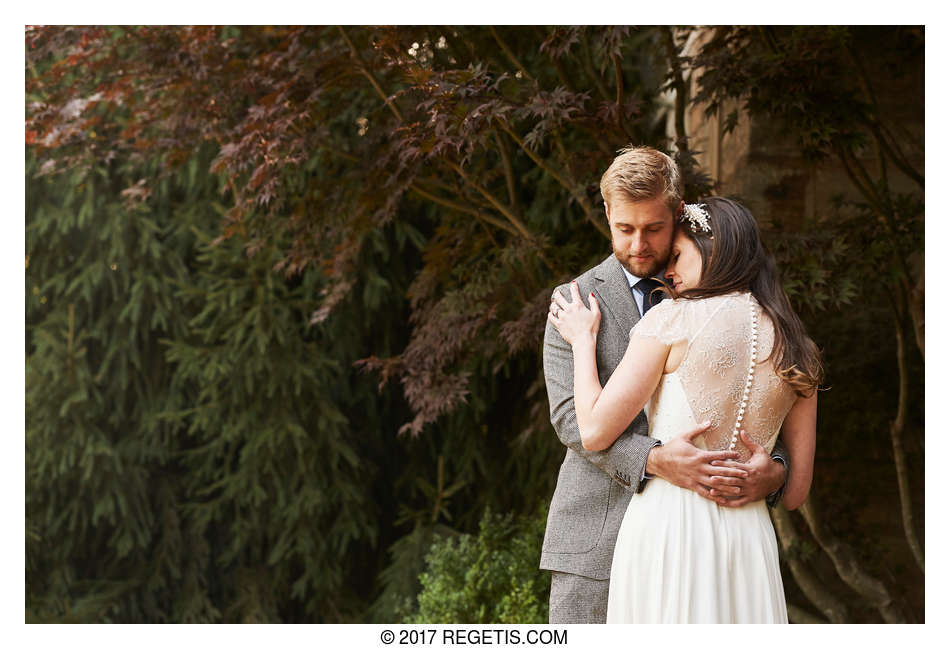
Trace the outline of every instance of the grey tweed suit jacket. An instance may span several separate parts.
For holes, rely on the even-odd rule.
[[[609,579],[614,547],[621,522],[631,498],[643,489],[645,482],[641,482],[650,449],[659,442],[648,436],[648,423],[642,411],[610,447],[603,451],[587,451],[582,447],[574,409],[572,348],[549,322],[544,333],[543,363],[552,424],[560,440],[567,448],[549,510],[541,557],[540,568],[600,579]],[[597,296],[602,314],[596,349],[599,378],[604,385],[620,362],[628,346],[630,330],[640,318],[629,284],[618,260],[612,255],[576,279],[580,294],[586,306],[590,291]],[[772,457],[788,466],[787,450],[779,438],[772,452]],[[766,500],[771,507],[782,497],[781,489]],[[556,288],[570,300],[569,285],[565,284]]]
[[[550,507],[542,550],[540,568],[585,576],[596,579],[608,579],[618,530],[632,494],[641,490],[640,479],[644,472],[648,452],[658,441],[648,437],[647,421],[642,411],[611,447],[603,451],[587,451],[582,446],[574,409],[572,348],[549,322],[544,335],[543,363],[552,423],[560,440],[567,448]],[[628,346],[630,330],[640,318],[629,284],[617,258],[612,255],[576,279],[585,305],[590,292],[596,294],[602,313],[596,351],[599,376],[603,385],[619,364]],[[570,300],[569,284],[556,288]]]

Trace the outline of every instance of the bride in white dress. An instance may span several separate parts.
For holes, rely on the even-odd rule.
[[[673,297],[650,309],[631,331],[629,346],[619,366],[602,389],[597,373],[595,347],[601,312],[593,293],[587,309],[573,284],[571,303],[558,294],[548,317],[574,349],[575,410],[584,448],[591,450],[607,449],[643,408],[647,413],[651,436],[664,442],[706,420],[713,425],[693,442],[707,450],[736,450],[742,463],[751,455],[742,435],[770,451],[780,432],[789,451],[790,467],[782,504],[792,510],[803,502],[810,488],[815,445],[816,391],[821,378],[820,356],[781,288],[774,261],[760,241],[755,220],[744,207],[728,199],[710,198],[702,205],[687,205],[677,227],[666,276],[671,280]],[[735,507],[724,506],[656,477],[630,502],[618,534],[611,568],[607,622],[788,623],[775,535],[764,500]],[[725,479],[719,499],[729,492],[729,479]]]

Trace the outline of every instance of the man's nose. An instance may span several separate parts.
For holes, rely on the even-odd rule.
[[[632,241],[631,246],[633,250],[638,252],[644,250],[647,246],[644,244],[646,243],[642,235],[638,233],[634,233]]]

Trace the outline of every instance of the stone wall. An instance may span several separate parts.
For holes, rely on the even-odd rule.
[[[704,114],[705,106],[690,104],[686,116],[686,128],[691,147],[700,151],[697,157],[700,164],[715,180],[717,194],[735,198],[743,202],[764,225],[773,220],[790,229],[800,229],[807,223],[819,222],[831,209],[832,198],[837,194],[853,200],[862,200],[842,167],[834,157],[816,164],[808,162],[801,156],[797,142],[778,125],[762,119],[751,120],[740,111],[739,124],[727,135],[723,127],[725,115],[735,106],[731,106],[720,115],[708,117]],[[887,50],[875,51],[863,60],[876,85],[877,97],[886,121],[897,130],[905,144],[903,151],[918,170],[924,170],[924,152],[920,143],[924,142],[923,70],[904,70],[895,76]],[[888,176],[893,191],[920,191],[913,181],[889,165]],[[868,146],[860,158],[874,176],[878,175],[878,160],[873,146]],[[691,39],[688,54],[696,52],[705,39]],[[696,92],[696,74],[689,79],[692,94]]]

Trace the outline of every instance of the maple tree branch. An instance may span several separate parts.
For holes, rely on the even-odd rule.
[[[616,53],[611,56],[613,62],[615,74],[616,88],[617,127],[632,140],[634,139],[629,132],[626,127],[624,119],[623,98],[624,89],[623,86],[623,76],[620,58]]]
[[[503,214],[516,229],[521,236],[530,241],[534,242],[534,237],[523,222],[514,214],[497,200],[489,191],[472,180],[466,172],[457,163],[450,161],[445,161],[449,166],[470,185],[485,197],[492,205],[496,209]]]
[[[873,119],[862,112],[862,120],[868,125],[875,137],[875,148],[879,162],[882,185],[882,198],[889,213],[893,212],[893,206],[890,196],[887,172],[887,160],[883,140],[873,123]],[[869,81],[864,73],[864,69],[855,56],[853,50],[849,47],[845,47],[846,54],[858,72],[858,80],[866,101],[875,111],[879,111],[879,107]]]
[[[881,196],[881,194],[875,187],[874,181],[852,151],[844,146],[840,146],[839,151],[846,156],[850,163],[854,172],[863,182],[864,186],[870,194],[873,203],[879,212],[885,219],[892,234],[897,234],[897,225],[894,220],[894,215],[886,196]],[[856,176],[852,176],[853,181]]]
[[[535,81],[534,78],[520,62],[512,51],[502,39],[493,26],[489,25],[489,29],[492,35],[506,56],[522,74],[527,79],[530,81]]]
[[[597,73],[593,66],[588,40],[585,32],[581,30],[581,42],[584,55],[579,58],[585,71],[591,78],[595,87],[605,102],[610,102],[610,96],[605,87],[599,73]]]
[[[572,184],[530,149],[518,135],[503,121],[499,120],[500,127],[513,138],[525,152],[540,168],[548,173],[557,182],[567,189],[584,211],[587,218],[606,238],[610,239],[610,234],[606,226],[596,218],[595,210],[581,190]]]
[[[517,194],[515,188],[515,181],[511,162],[507,152],[507,146],[505,142],[494,128],[492,132],[498,146],[503,165],[509,197],[509,204],[513,210],[517,208]]]
[[[887,155],[901,171],[922,188],[924,187],[924,177],[919,173],[902,153],[889,140],[895,139],[885,125],[881,124],[875,119],[864,117],[865,121],[871,129],[876,140]]]
[[[237,208],[243,198],[243,194],[239,193],[234,182],[234,173],[229,169],[225,169],[225,181],[227,186],[230,190],[235,201],[235,208]],[[220,135],[214,137],[218,144],[219,148],[223,148],[224,144]]]
[[[573,190],[569,182],[561,176],[558,172],[549,165],[527,146],[521,138],[503,121],[499,120],[500,127],[513,138],[522,150],[541,168],[548,173],[560,184],[573,193]]]
[[[519,232],[506,222],[486,214],[481,211],[433,194],[421,188],[416,183],[410,184],[410,189],[426,199],[454,210],[473,215],[481,221],[489,223],[504,230],[509,233],[517,236]]]
[[[557,75],[562,84],[570,91],[573,93],[577,93],[576,88],[564,70],[563,64],[560,59],[556,58],[552,60],[552,61]]]
[[[425,177],[421,181],[440,189],[447,191],[446,192],[453,193],[457,193],[461,190],[459,185],[451,185],[443,181],[436,177]]]
[[[835,148],[849,178],[875,210],[884,220],[891,234],[896,238],[898,228],[895,222],[893,212],[888,203],[882,201],[877,191],[874,187],[874,183],[864,168],[851,151],[839,143]],[[894,246],[891,246],[891,251],[894,257],[895,264],[902,274],[902,279],[907,280],[911,276],[906,262],[905,254]]]
[[[605,155],[612,159],[617,154],[607,143],[600,133],[596,133],[586,125],[580,124],[580,128],[591,135],[591,139]],[[560,59],[553,59],[553,65],[560,81],[570,92],[577,94],[576,88],[567,75]]]
[[[352,58],[357,62],[358,67],[361,72],[370,82],[376,91],[395,115],[398,121],[403,121],[402,115],[391,99],[384,91],[375,77],[362,60],[355,46],[346,34],[342,26],[337,25],[337,28],[343,38],[349,46]]]
[[[467,189],[462,182],[451,185],[438,179],[437,177],[425,177],[419,181],[445,191],[446,193],[459,196],[462,200],[468,202],[477,207],[482,207],[486,209],[492,209],[492,205],[478,195],[466,193]],[[435,193],[430,189],[426,189],[431,193]],[[456,181],[459,178],[455,177]]]
[[[864,197],[881,215],[886,217],[885,210],[874,188],[874,184],[863,167],[853,154],[840,144],[836,144],[835,149],[838,156],[842,162],[846,172],[852,182]]]
[[[841,144],[837,148],[839,157],[845,162],[845,170],[849,177],[875,209],[883,218],[892,235],[896,235],[898,230],[891,207],[887,201],[882,199],[875,187],[872,179],[853,153]],[[900,251],[892,247],[897,265],[901,270],[905,279],[910,276],[906,266],[906,261]]]
[[[443,495],[443,477],[444,473],[443,468],[443,455],[439,454],[437,462],[437,472],[436,499],[433,508],[430,522],[434,524],[438,519],[439,510],[441,509],[441,503]]]
[[[577,183],[574,183],[575,190],[568,188],[572,195],[584,211],[585,215],[592,224],[606,236],[610,238],[609,232],[605,225],[601,229],[602,221],[598,219],[599,213],[589,201],[584,190],[579,187]],[[574,174],[571,168],[571,158],[568,154],[559,131],[553,131],[554,140],[563,161],[568,174],[573,178]]]
[[[553,138],[556,146],[568,175],[573,177],[573,173],[570,164],[571,159],[568,154],[559,130],[555,130],[553,133]]]
[[[881,144],[885,151],[898,167],[902,171],[913,180],[922,188],[924,187],[924,176],[918,172],[904,155],[900,151],[896,142],[896,138],[890,131],[886,125],[882,124],[875,119],[871,124],[873,124],[872,131]]]
[[[580,124],[580,128],[591,135],[591,139],[605,155],[611,158],[616,155],[615,151],[610,147],[600,133],[596,133],[586,125]],[[577,90],[564,69],[562,61],[558,58],[552,58],[551,60],[557,75],[562,85],[568,89],[571,93],[577,94]],[[631,140],[635,139],[631,137]]]
[[[878,121],[877,116],[880,112],[880,108],[869,78],[865,69],[851,47],[844,46],[845,52],[854,67],[858,72],[858,78],[865,98],[875,111],[874,115],[861,114],[861,118],[871,131],[881,151],[882,158],[885,155],[892,160],[896,167],[913,180],[922,188],[924,187],[924,179],[910,163],[897,146],[892,147],[888,137],[896,141],[885,126]]]

